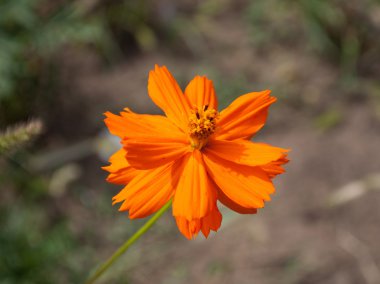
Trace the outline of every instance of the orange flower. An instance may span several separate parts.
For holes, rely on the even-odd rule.
[[[129,211],[129,218],[143,218],[159,210],[163,205],[172,200],[172,210],[180,232],[189,239],[194,238],[201,230],[206,238],[211,230],[217,231],[221,225],[222,217],[217,205],[217,200],[236,212],[244,214],[256,213],[258,208],[264,207],[264,202],[270,200],[270,196],[275,190],[271,180],[275,176],[284,172],[282,165],[288,162],[286,156],[287,150],[261,143],[256,143],[249,141],[265,124],[269,106],[277,100],[270,96],[270,90],[248,93],[238,98],[228,107],[219,113],[217,109],[217,99],[212,81],[203,76],[196,76],[189,84],[183,93],[175,80],[166,67],[157,66],[149,74],[148,93],[155,104],[162,109],[166,116],[139,114],[134,113],[127,108],[118,115],[107,112],[105,122],[110,132],[121,139],[122,148],[110,158],[110,165],[103,168],[110,173],[107,180],[113,183],[126,185],[113,199],[113,204],[122,202],[119,211]]]

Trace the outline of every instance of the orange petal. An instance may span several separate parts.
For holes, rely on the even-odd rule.
[[[250,141],[244,140],[223,141],[221,140],[210,140],[204,152],[205,154],[210,153],[232,162],[245,165],[252,166],[264,165],[276,160],[282,157],[287,150],[280,148],[271,146],[267,144],[259,143],[254,143]]]
[[[138,170],[136,170],[130,167],[130,168],[123,169],[115,173],[110,173],[106,179],[108,182],[115,184],[119,184],[123,185],[127,184],[138,174]]]
[[[186,129],[189,111],[189,103],[186,97],[182,92],[179,86],[174,78],[165,66],[160,67],[156,64],[155,70],[150,71],[149,75],[148,86],[148,91],[149,95],[155,104],[163,110],[168,118],[175,124],[183,129]]]
[[[286,155],[283,155],[281,158],[275,161],[273,161],[265,165],[261,166],[260,166],[267,174],[269,178],[273,178],[278,175],[283,173],[286,171],[281,166],[289,162]]]
[[[107,176],[107,181],[112,183],[119,184],[126,184],[130,182],[139,172],[139,171],[131,167],[126,158],[126,154],[127,154],[124,148],[122,148],[119,150],[114,154],[110,157],[109,162],[112,163],[108,166],[103,167],[101,168],[111,173]]]
[[[203,161],[201,151],[195,150],[184,159],[185,163],[183,172],[178,182],[173,202],[173,215],[183,217],[190,221],[196,218],[201,218],[209,214],[216,206],[216,188],[208,176]]]
[[[191,221],[188,220],[184,217],[178,216],[174,216],[176,220],[177,226],[179,230],[186,238],[190,240],[196,237],[199,232],[201,228],[201,223],[199,219],[189,220]]]
[[[157,211],[171,199],[174,193],[174,189],[177,183],[181,171],[177,170],[182,161],[178,161],[175,163],[169,164],[152,170],[142,171],[118,194],[113,199],[113,204],[124,201],[119,210],[120,211],[124,211],[129,210],[129,218],[143,218]]]
[[[238,164],[227,161],[212,154],[210,153],[204,155],[204,159],[208,172],[222,192],[235,203],[245,208],[260,208],[264,207],[264,200],[269,202],[270,198],[269,195],[275,191],[274,186],[263,170],[258,167],[252,167]]]
[[[128,125],[123,118],[110,112],[107,112],[103,114],[106,116],[106,120],[105,118],[104,121],[108,128],[111,134],[115,135],[121,138],[123,138],[130,130],[128,127]]]
[[[128,167],[130,166],[126,159],[126,152],[124,148],[122,148],[115,152],[109,159],[110,165],[101,168],[111,173],[114,172],[116,172],[123,168]]]
[[[164,143],[152,141],[150,142],[146,141],[142,142],[130,141],[123,141],[123,142],[127,151],[126,157],[131,166],[137,169],[149,169],[161,166],[167,163],[171,162],[180,158],[186,153],[190,151],[190,146],[182,143],[170,142]]]
[[[208,79],[204,76],[196,76],[188,85],[185,91],[185,95],[189,98],[190,107],[194,108],[199,107],[205,106],[207,105],[209,109],[213,109],[217,110],[218,105],[217,104],[217,99],[212,81]]]
[[[215,211],[214,209],[210,214],[205,217],[201,219],[201,230],[204,236],[207,238],[210,232],[210,230],[216,231],[220,228],[222,220],[222,216],[217,207]]]
[[[217,208],[209,213],[211,214],[199,219],[197,218],[189,221],[185,217],[175,216],[177,226],[180,232],[188,239],[194,239],[201,230],[203,235],[207,238],[211,230],[216,231],[220,228],[221,223],[222,219],[222,215]]]
[[[122,139],[143,139],[154,138],[155,141],[180,141],[184,142],[187,141],[186,135],[182,132],[169,120],[165,116],[155,115],[137,114],[132,112],[126,108],[120,115],[116,115],[109,112],[105,113],[106,117],[105,122],[111,133],[118,136]]]
[[[218,122],[219,129],[215,134],[218,140],[250,139],[252,136],[264,126],[267,116],[269,106],[276,101],[276,98],[270,96],[270,90],[265,91],[249,93],[238,98],[229,106],[220,113],[220,118]]]
[[[240,205],[236,203],[226,196],[223,191],[219,189],[218,192],[218,200],[224,205],[230,209],[238,213],[243,214],[255,214],[257,213],[257,209],[255,208],[249,208],[243,207]]]

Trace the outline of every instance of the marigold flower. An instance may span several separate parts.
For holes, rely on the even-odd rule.
[[[127,185],[113,199],[113,204],[122,202],[119,211],[129,211],[129,218],[143,218],[159,210],[163,205],[172,200],[172,212],[181,233],[189,239],[193,238],[201,231],[206,238],[211,230],[217,231],[221,225],[222,217],[217,205],[217,201],[240,214],[255,214],[259,208],[264,207],[264,202],[270,200],[270,196],[275,190],[271,179],[284,172],[282,165],[288,162],[286,156],[287,150],[261,143],[256,143],[249,141],[265,124],[269,106],[277,100],[270,96],[270,91],[254,92],[243,95],[222,111],[218,113],[218,104],[212,81],[203,76],[196,76],[189,84],[183,93],[174,78],[165,66],[161,67],[157,66],[149,73],[148,91],[149,95],[155,104],[162,109],[166,116],[156,115],[136,114],[127,108],[118,115],[107,112],[105,122],[110,132],[121,139],[122,148],[110,157],[110,166],[103,167],[110,173],[107,179],[111,183]]]

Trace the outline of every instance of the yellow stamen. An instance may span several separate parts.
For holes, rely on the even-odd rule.
[[[208,105],[203,106],[191,111],[191,114],[189,118],[189,133],[191,145],[193,149],[200,149],[206,145],[209,137],[211,135],[215,132],[216,126],[216,121],[218,117],[218,112],[213,109],[208,109]]]

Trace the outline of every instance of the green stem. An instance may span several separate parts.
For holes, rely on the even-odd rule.
[[[120,247],[119,247],[115,253],[96,270],[87,280],[84,284],[92,284],[118,259],[121,255],[127,251],[129,247],[137,241],[141,236],[147,232],[150,227],[156,222],[171,205],[171,201],[166,204],[156,213],[133,235]]]

